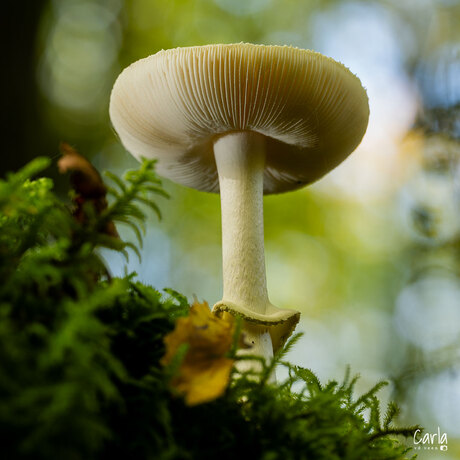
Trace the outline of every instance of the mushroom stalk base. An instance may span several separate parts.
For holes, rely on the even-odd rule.
[[[223,299],[214,306],[213,311],[221,316],[224,312],[241,317],[245,320],[243,329],[248,343],[254,346],[245,353],[260,355],[268,359],[281,347],[292,332],[301,316],[298,311],[279,309],[271,304],[268,297],[265,268],[263,218],[263,182],[265,163],[265,137],[259,133],[247,131],[236,131],[221,136],[214,142],[214,151],[219,177],[222,220],[223,282]]]

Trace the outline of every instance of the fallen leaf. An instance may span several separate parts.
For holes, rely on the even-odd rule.
[[[214,400],[223,394],[228,384],[231,370],[235,360],[225,357],[232,345],[234,329],[233,323],[219,318],[212,314],[207,303],[201,303],[195,302],[191,307],[189,317],[179,318],[176,323],[175,329],[164,338],[166,352],[161,361],[163,365],[169,364],[182,344],[187,343],[189,347],[176,376],[172,379],[171,386],[184,396],[186,404],[191,406]]]
[[[66,143],[62,142],[60,145],[60,149],[62,156],[58,162],[59,173],[63,174],[67,172],[71,172],[71,180],[74,190],[81,196],[94,199],[104,197],[106,196],[106,188],[99,173],[89,161],[83,156],[78,153],[73,147]]]
[[[87,220],[84,205],[90,201],[98,215],[106,209],[108,205],[106,197],[107,189],[103,182],[100,174],[88,160],[77,152],[73,147],[66,143],[60,143],[60,149],[62,156],[58,162],[58,168],[61,175],[70,171],[70,179],[74,190],[76,194],[73,200],[75,205],[73,215],[78,222],[84,224]],[[109,221],[105,226],[103,233],[114,237],[118,237],[118,233],[113,222]]]

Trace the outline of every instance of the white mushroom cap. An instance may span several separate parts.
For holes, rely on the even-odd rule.
[[[181,184],[203,191],[221,192],[224,298],[214,305],[213,311],[219,315],[231,314],[243,317],[245,321],[243,329],[251,339],[255,353],[268,358],[282,346],[297,324],[300,314],[297,310],[280,309],[270,303],[267,291],[264,256],[263,227],[263,193],[276,193],[299,188],[318,179],[343,161],[359,144],[367,127],[369,112],[367,96],[358,78],[342,65],[318,53],[290,47],[235,44],[182,48],[164,51],[136,62],[123,71],[114,85],[110,103],[110,118],[123,144],[135,157],[156,158],[158,174]]]
[[[124,70],[115,82],[110,101],[110,115],[113,125],[126,149],[136,157],[157,158],[159,174],[181,184],[200,190],[218,192],[219,184],[212,144],[218,136],[231,131],[254,131],[266,136],[266,160],[264,174],[264,193],[277,193],[299,188],[318,179],[342,162],[359,144],[367,127],[369,112],[367,95],[358,78],[343,65],[318,53],[286,46],[269,46],[246,44],[222,44],[167,50],[137,61]]]

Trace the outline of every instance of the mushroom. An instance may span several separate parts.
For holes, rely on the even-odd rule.
[[[121,73],[113,88],[110,101],[110,119],[124,146],[138,159],[142,157],[158,159],[157,170],[159,174],[180,184],[208,192],[220,192],[222,219],[223,297],[212,309],[218,315],[242,316],[246,340],[254,346],[248,352],[268,358],[282,346],[294,329],[300,317],[299,311],[278,308],[270,303],[267,291],[264,254],[263,219],[263,194],[279,193],[297,189],[315,181],[337,166],[358,146],[366,130],[369,112],[367,95],[358,78],[341,64],[316,52],[285,46],[242,44],[211,45],[164,50],[132,64]]]

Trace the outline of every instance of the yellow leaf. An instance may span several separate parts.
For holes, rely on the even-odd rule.
[[[172,380],[171,384],[179,393],[183,395],[188,405],[194,405],[214,400],[223,394],[228,384],[233,361],[224,355],[231,349],[234,328],[232,323],[214,316],[211,312],[207,303],[201,303],[195,302],[191,307],[189,316],[185,318],[179,318],[173,331],[164,338],[166,352],[161,361],[163,365],[169,364],[182,344],[187,343],[189,347],[177,374]]]

